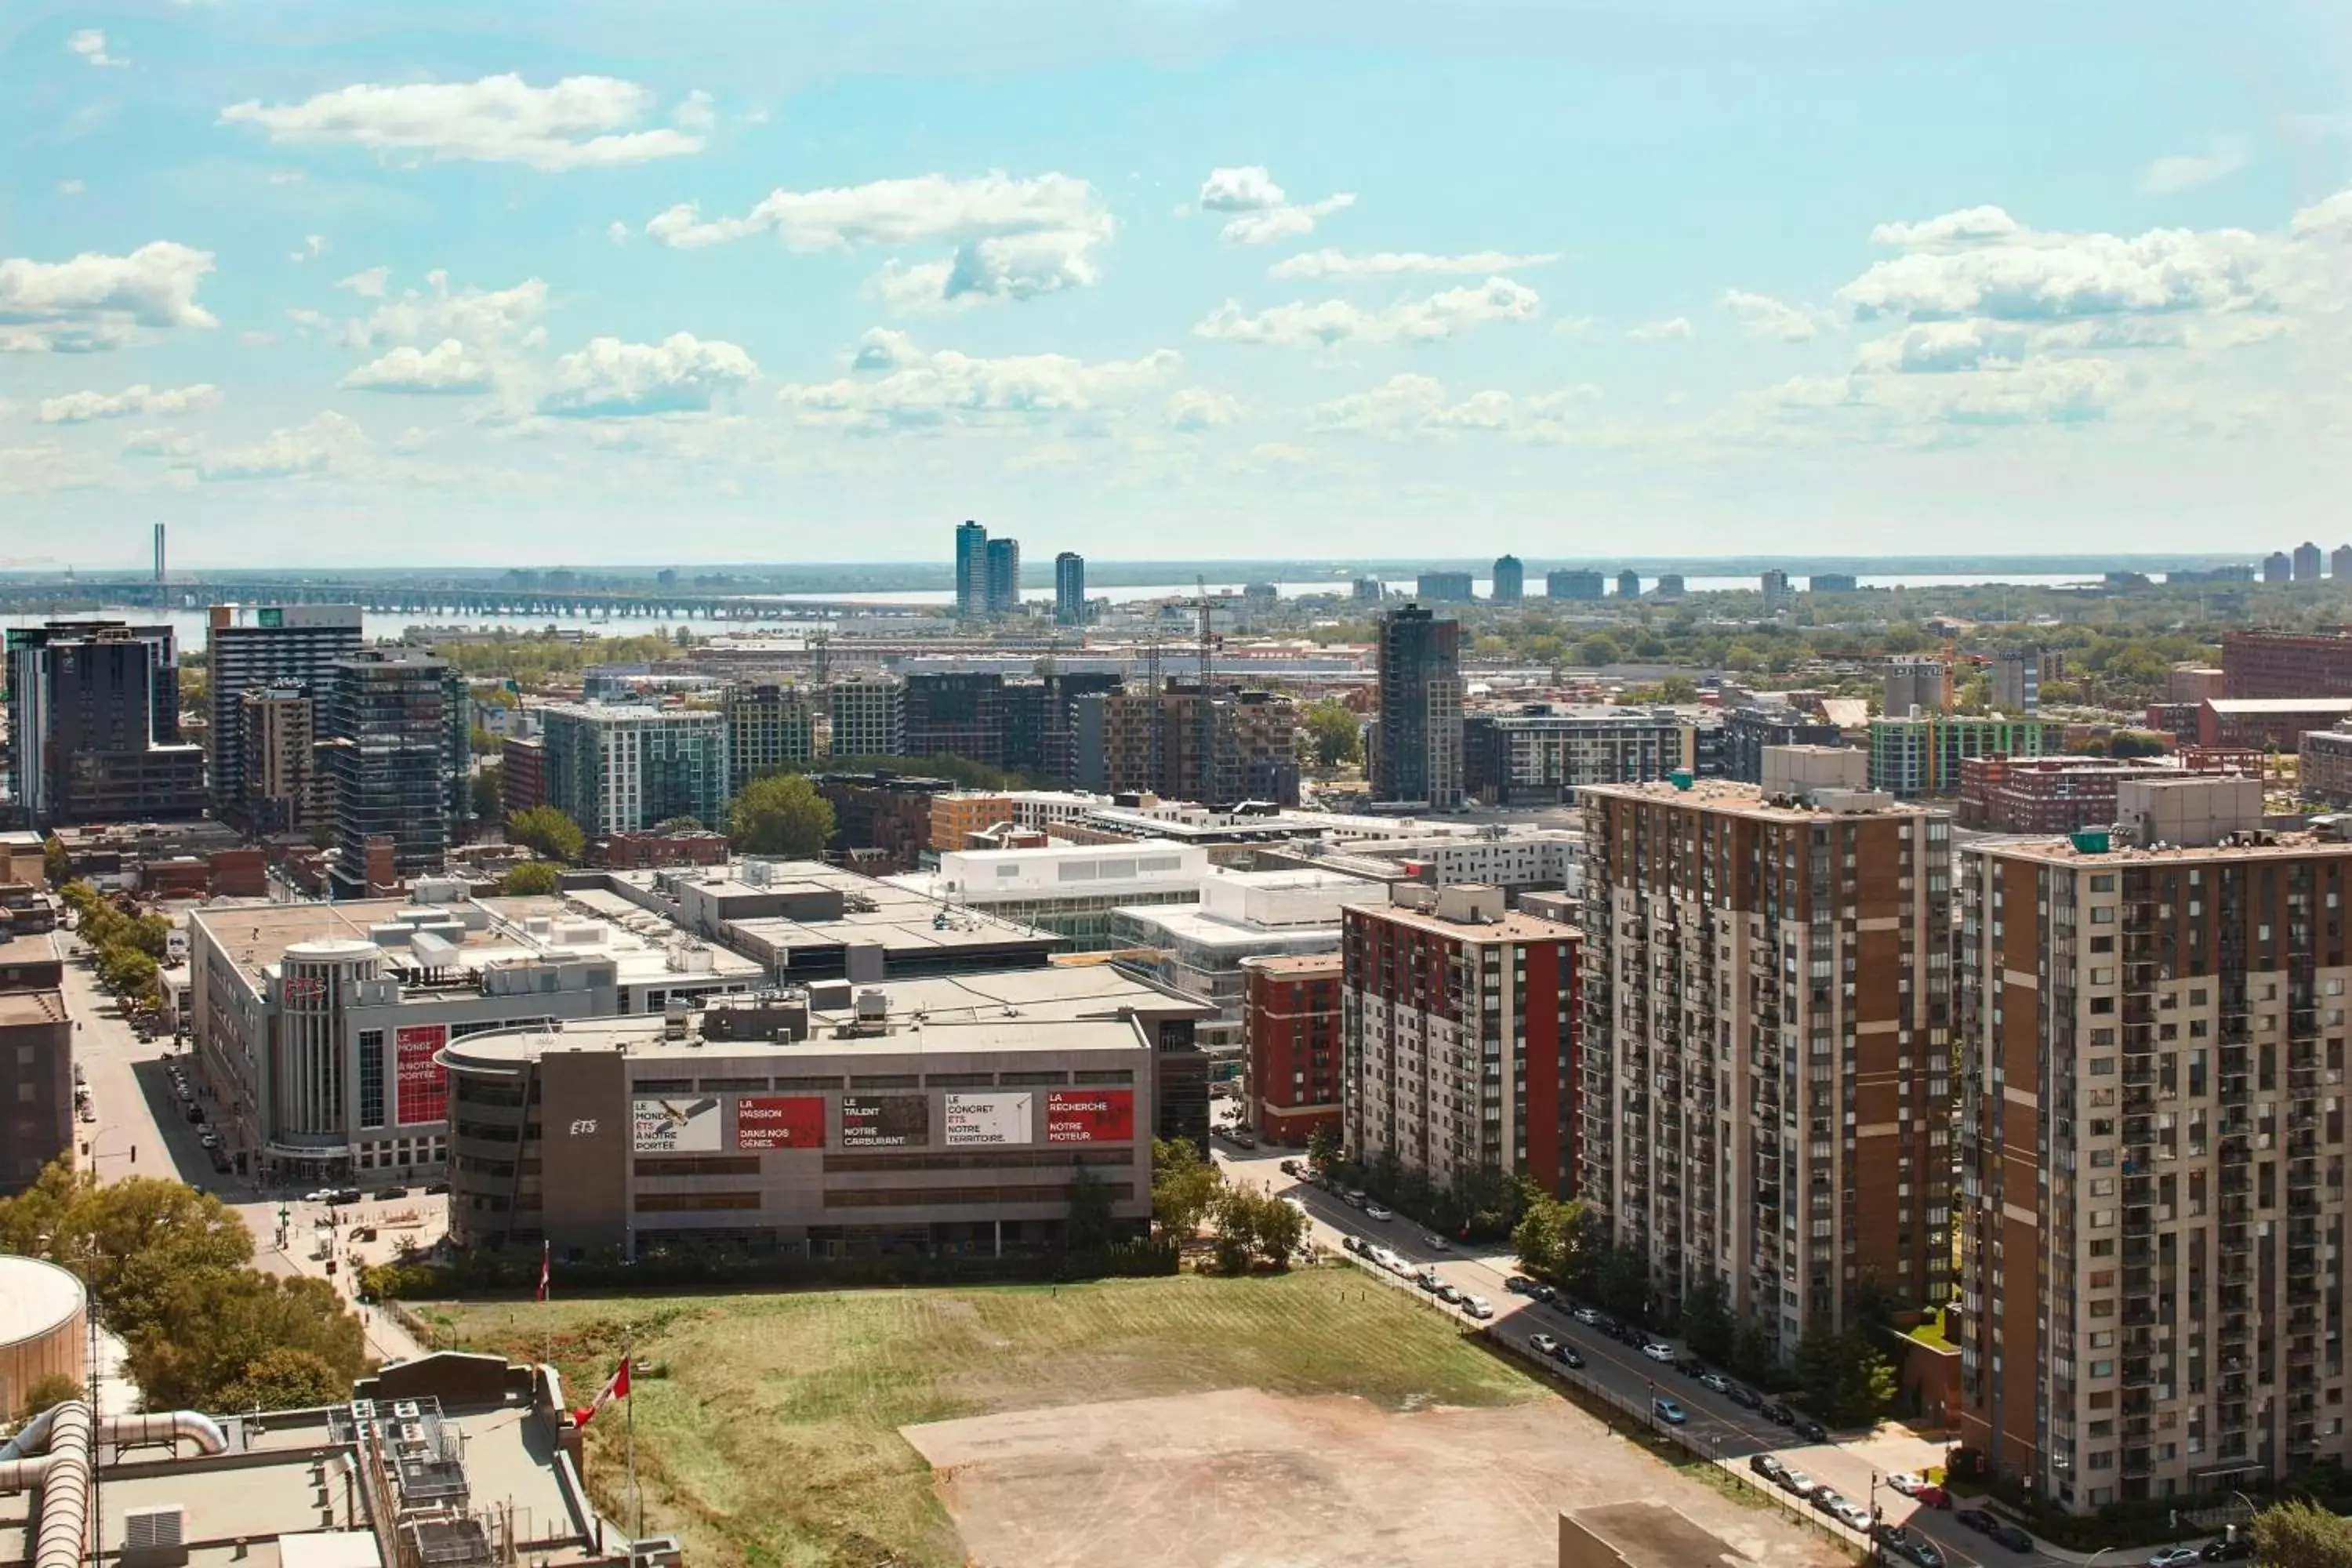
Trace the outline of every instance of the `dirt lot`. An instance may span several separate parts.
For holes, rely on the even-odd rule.
[[[1297,1568],[1377,1563],[1392,1568],[1456,1568],[1459,1563],[1532,1568],[1557,1563],[1559,1511],[1630,1500],[1653,1500],[1678,1509],[1723,1539],[1742,1561],[1780,1568],[1843,1563],[1842,1556],[1774,1516],[1740,1507],[1680,1477],[1565,1403],[1546,1400],[1498,1408],[1425,1408],[1391,1414],[1359,1397],[1279,1396],[1247,1388],[1192,1394],[1036,1409],[908,1426],[901,1433],[934,1468],[940,1493],[975,1562],[984,1568]]]

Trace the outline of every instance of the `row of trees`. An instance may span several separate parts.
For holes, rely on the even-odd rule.
[[[727,831],[733,847],[743,853],[808,858],[820,856],[835,834],[835,811],[806,776],[792,773],[779,773],[752,779],[730,802]],[[586,850],[585,836],[576,821],[556,805],[541,805],[513,814],[505,822],[507,841],[528,847],[549,862],[578,865]],[[663,831],[700,830],[706,826],[694,818],[674,818],[656,826]],[[552,890],[552,871],[530,879],[532,889]]]
[[[68,881],[61,890],[62,900],[72,912],[82,941],[92,950],[95,970],[100,984],[119,995],[153,1005],[161,1002],[160,963],[167,952],[172,922],[158,914],[130,912],[83,880]]]
[[[1303,1211],[1260,1189],[1232,1184],[1189,1140],[1154,1140],[1153,1154],[1153,1215],[1160,1233],[1182,1245],[1196,1241],[1203,1223],[1214,1223],[1210,1254],[1221,1272],[1244,1274],[1255,1267],[1284,1268],[1306,1240],[1309,1224]]]
[[[1893,1363],[1881,1346],[1888,1304],[1876,1291],[1860,1292],[1862,1322],[1839,1334],[1817,1324],[1800,1341],[1789,1367],[1780,1365],[1771,1332],[1759,1318],[1737,1319],[1721,1284],[1711,1278],[1697,1280],[1677,1303],[1662,1300],[1653,1289],[1648,1259],[1638,1247],[1607,1246],[1596,1215],[1580,1202],[1530,1193],[1511,1237],[1523,1270],[1624,1321],[1679,1336],[1698,1359],[1730,1368],[1750,1383],[1792,1390],[1808,1410],[1840,1426],[1868,1424],[1890,1410],[1899,1388]]]
[[[62,1160],[50,1164],[29,1189],[0,1203],[0,1250],[48,1258],[74,1272],[87,1285],[99,1317],[129,1348],[126,1370],[152,1408],[283,1408],[343,1400],[368,1364],[363,1331],[326,1280],[270,1275],[252,1267],[253,1241],[247,1226],[217,1198],[175,1181],[142,1177],[104,1184]]]

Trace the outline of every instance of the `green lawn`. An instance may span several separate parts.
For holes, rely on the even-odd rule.
[[[1192,1275],[1069,1286],[832,1291],[420,1308],[446,1343],[535,1360],[546,1345],[581,1403],[602,1382],[633,1331],[639,1358],[662,1371],[638,1378],[635,1425],[648,1531],[677,1531],[695,1561],[779,1568],[815,1563],[959,1565],[963,1552],[918,1456],[896,1433],[905,1424],[1055,1405],[1251,1386],[1283,1394],[1356,1394],[1393,1410],[1426,1403],[1496,1406],[1538,1396],[1538,1385],[1465,1341],[1441,1315],[1349,1268],[1329,1267],[1276,1277],[1234,1279]],[[590,1483],[614,1517],[625,1517],[620,1422],[604,1419],[590,1429]]]

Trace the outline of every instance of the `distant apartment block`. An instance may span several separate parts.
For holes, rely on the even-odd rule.
[[[541,710],[547,800],[571,816],[590,841],[642,831],[676,817],[691,817],[707,828],[719,826],[727,820],[730,770],[728,722],[724,713],[634,704],[551,704]]]
[[[1808,580],[1809,591],[1815,593],[1853,593],[1858,590],[1858,580],[1853,574],[1812,574]]]
[[[771,683],[738,683],[730,685],[722,694],[721,708],[728,742],[728,790],[732,795],[754,778],[791,769],[803,769],[815,760],[815,716],[809,694],[801,689]]]
[[[1457,621],[1435,618],[1428,610],[1410,604],[1380,618],[1378,628],[1379,719],[1370,772],[1376,799],[1417,802],[1442,809],[1459,804],[1464,792],[1464,684],[1460,669],[1461,629]]]
[[[181,739],[175,641],[171,627],[93,620],[9,628],[5,635],[8,731],[16,801],[33,827],[187,819],[203,816],[205,801],[204,750]]]
[[[1577,601],[1599,601],[1604,597],[1605,579],[1600,571],[1586,569],[1568,569],[1549,571],[1546,576],[1546,595],[1552,600]]]
[[[315,699],[323,698],[334,662],[361,651],[364,637],[362,610],[357,605],[288,605],[254,606],[215,605],[207,614],[206,648],[211,731],[211,789],[215,815],[231,823],[258,832],[244,814],[258,796],[246,786],[242,770],[247,752],[241,729],[247,712],[240,700],[253,688],[297,682],[308,687]]]
[[[2260,629],[2242,629],[2223,632],[2221,666],[2227,696],[2233,699],[2285,699],[2328,696],[2352,696],[2352,632],[2295,633]]]
[[[1518,604],[1524,599],[1524,565],[1516,555],[1505,554],[1496,559],[1491,571],[1491,600],[1497,604]]]
[[[2118,786],[2130,779],[2181,777],[2179,763],[2084,756],[2019,758],[1998,754],[1964,758],[1960,764],[1958,825],[1972,830],[2007,834],[2055,834],[2111,826],[2116,819]]]
[[[2352,728],[2341,727],[2308,731],[2300,736],[2298,787],[2301,797],[2337,811],[2352,809]]]
[[[1700,721],[1675,710],[1625,708],[1566,709],[1536,703],[1514,711],[1473,713],[1464,720],[1465,793],[1487,805],[1524,806],[1562,804],[1576,791],[1589,784],[1662,779],[1677,770],[1693,771],[1699,766]]]
[[[1066,626],[1082,626],[1088,619],[1086,589],[1085,560],[1077,552],[1066,551],[1057,554],[1055,561],[1055,619],[1058,625]]]
[[[889,676],[878,675],[835,680],[827,694],[830,726],[830,753],[837,758],[907,755],[905,689],[900,680]]]
[[[1869,723],[1869,786],[1905,798],[1949,795],[1959,789],[1961,763],[1968,757],[2002,754],[2013,757],[2038,757],[2056,750],[2061,730],[2037,720],[1930,715],[1913,718],[1874,718]]]
[[[544,742],[541,737],[510,737],[501,742],[500,763],[500,803],[507,817],[547,804]]]
[[[1839,726],[1791,707],[1748,707],[1732,710],[1722,716],[1718,776],[1754,784],[1762,781],[1765,749],[1784,746],[1843,746],[1844,737]],[[1626,774],[1606,782],[1636,782],[1664,776],[1662,773]]]
[[[1260,957],[1243,961],[1246,987],[1244,1085],[1247,1121],[1265,1141],[1303,1147],[1319,1128],[1343,1138],[1341,1084],[1344,1060],[1341,1034],[1344,960],[1336,953]]]
[[[2200,746],[2292,752],[2297,750],[2304,732],[2330,728],[2352,717],[2352,697],[2305,697],[2273,699],[2211,698],[2200,706],[2196,739]]]
[[[1417,581],[1417,598],[1425,603],[1469,603],[1474,597],[1472,574],[1466,572],[1437,571],[1420,573]]]
[[[1587,856],[1583,889],[1585,1028],[1578,1059],[1580,1195],[1606,1219],[1612,1239],[1645,1256],[1657,1295],[1677,1303],[1703,1280],[1721,1287],[1736,1320],[1762,1323],[1785,1359],[1810,1328],[1853,1326],[1866,1290],[1916,1307],[1942,1301],[1948,1291],[1948,830],[1941,813],[1838,785],[1769,797],[1756,787],[1704,779],[1692,784],[1603,785],[1583,792]],[[1828,777],[1851,778],[1850,753],[1829,752]]]

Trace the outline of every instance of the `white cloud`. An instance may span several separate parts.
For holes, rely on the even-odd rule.
[[[289,254],[289,260],[299,265],[316,258],[327,249],[327,242],[324,237],[317,235],[306,236],[302,247]]]
[[[1172,350],[1160,350],[1137,360],[1089,363],[1054,353],[985,358],[948,351],[924,351],[902,332],[876,328],[862,338],[851,360],[852,375],[828,383],[787,385],[778,398],[804,423],[835,426],[862,432],[1035,424],[1053,417],[1085,417],[1131,401],[1166,381],[1181,368],[1181,357]]]
[[[1166,410],[1168,424],[1176,430],[1190,433],[1231,426],[1241,412],[1239,401],[1232,395],[1200,388],[1186,388],[1172,394],[1167,400]]]
[[[363,431],[345,416],[327,410],[302,426],[277,430],[257,444],[201,458],[196,462],[197,477],[207,483],[320,477],[365,466],[373,451]]]
[[[1540,310],[1539,295],[1521,283],[1498,276],[1481,285],[1444,291],[1420,300],[1406,300],[1383,308],[1367,309],[1342,300],[1278,305],[1252,317],[1236,301],[1227,300],[1193,326],[1195,336],[1234,342],[1294,347],[1332,348],[1346,342],[1432,342],[1449,338],[1465,328],[1487,321],[1531,319]]]
[[[1342,192],[1312,203],[1292,203],[1263,165],[1213,169],[1202,184],[1196,201],[1199,211],[1228,217],[1220,233],[1225,240],[1255,246],[1311,233],[1320,218],[1353,205],[1355,195]]]
[[[1117,227],[1089,182],[1055,173],[1021,179],[998,172],[961,181],[939,174],[810,191],[774,190],[742,216],[703,219],[694,204],[675,205],[646,223],[646,235],[673,247],[693,248],[772,232],[786,247],[797,251],[948,244],[955,247],[950,259],[892,264],[874,280],[876,293],[898,309],[917,309],[989,300],[1018,300],[1095,283],[1100,275],[1093,254]]]
[[[173,242],[154,240],[124,257],[85,252],[61,263],[42,263],[17,258],[0,259],[0,352],[87,352],[116,348],[135,340],[140,328],[214,327],[217,320],[195,303],[195,290],[214,268],[214,254]]]
[[[624,221],[616,219],[612,221],[607,225],[606,235],[609,241],[615,245],[625,244],[631,238],[632,232],[628,225]]]
[[[100,478],[95,459],[88,453],[71,453],[53,440],[31,447],[0,447],[0,495],[40,492],[95,487]]]
[[[545,337],[540,322],[547,305],[547,285],[535,277],[506,289],[484,290],[470,287],[452,292],[445,271],[428,273],[429,293],[412,289],[374,308],[366,318],[351,322],[340,331],[348,347],[367,348],[398,344],[430,345],[453,337],[467,346],[480,348],[505,343],[535,346]]]
[[[488,361],[454,337],[424,351],[410,345],[396,346],[374,361],[348,372],[337,384],[344,389],[398,394],[444,395],[481,394],[493,390],[497,374]]]
[[[1676,317],[1637,325],[1628,330],[1625,335],[1628,340],[1637,342],[1652,342],[1679,339],[1687,340],[1695,335],[1692,324],[1685,316]]]
[[[363,298],[379,299],[385,295],[391,270],[387,266],[376,266],[339,279],[334,286]]]
[[[2042,233],[2027,229],[1996,208],[1979,208],[1916,225],[1884,226],[1907,237],[1896,242],[1929,246],[1874,265],[1838,293],[1861,320],[1883,316],[1925,320],[1980,316],[2016,321],[2056,320],[2093,315],[2273,308],[2280,300],[2277,247],[2244,230],[2152,230],[2135,238],[2099,233]]]
[[[1270,266],[1267,276],[1277,279],[1385,277],[1403,275],[1492,274],[1548,265],[1559,259],[1559,253],[1519,255],[1492,251],[1446,255],[1414,252],[1383,252],[1353,255],[1332,247],[1293,256]]]
[[[198,443],[191,437],[163,428],[147,428],[131,431],[124,439],[120,450],[123,456],[175,458],[189,458],[198,450]]]
[[[1822,313],[1807,307],[1792,306],[1769,296],[1735,289],[1726,289],[1721,298],[1722,305],[1740,321],[1743,331],[1750,338],[1769,338],[1786,342],[1802,342],[1815,337],[1822,324]]]
[[[1891,222],[1874,226],[1871,235],[1872,243],[1910,248],[1924,248],[1996,242],[2022,233],[2022,226],[2001,208],[1990,205],[1954,211],[1919,223]]]
[[[708,410],[715,397],[756,379],[758,367],[741,347],[723,341],[704,341],[680,331],[656,344],[625,342],[614,337],[600,337],[556,362],[552,386],[538,402],[540,413],[564,417],[623,416]]]
[[[218,388],[207,383],[159,390],[142,384],[113,395],[87,391],[43,399],[37,405],[35,419],[43,424],[72,424],[133,416],[169,417],[217,406],[223,397]]]
[[[709,92],[697,89],[689,91],[673,110],[671,117],[674,123],[689,132],[707,132],[714,126],[717,119],[713,99]]]
[[[1404,373],[1374,388],[1318,404],[1308,410],[1309,427],[1322,432],[1368,434],[1393,440],[1429,436],[1446,438],[1462,432],[1504,434],[1528,440],[1552,441],[1568,435],[1570,416],[1599,397],[1599,390],[1587,384],[1520,398],[1499,389],[1482,390],[1453,402],[1443,384],[1431,376]]]
[[[2012,368],[2025,356],[2027,333],[2014,325],[1982,320],[1913,323],[1901,331],[1863,345],[1857,356],[1857,368],[1864,371],[1906,374],[1941,374],[1994,368]]]
[[[70,196],[85,194],[87,188],[85,182],[79,179],[67,179],[58,182],[57,187],[58,194]]]
[[[266,107],[252,100],[222,110],[223,122],[257,124],[278,143],[354,145],[413,160],[514,163],[546,171],[630,164],[699,152],[705,142],[686,129],[631,129],[653,111],[657,96],[646,87],[612,78],[577,75],[540,89],[509,73],[462,83],[352,84],[296,103]]]
[[[98,68],[124,68],[130,65],[129,60],[109,55],[106,35],[100,29],[83,29],[71,34],[67,40],[67,48],[82,58],[89,65]]]
[[[2244,144],[2231,140],[2216,143],[2209,153],[2195,155],[2166,155],[2154,160],[2142,177],[2141,191],[2155,195],[2170,194],[2226,177],[2244,168],[2249,159]]]

